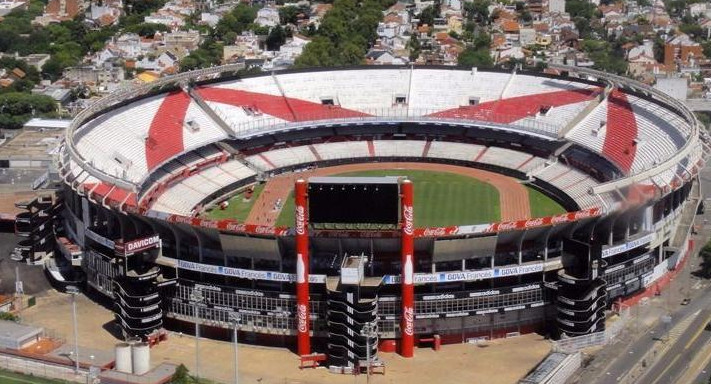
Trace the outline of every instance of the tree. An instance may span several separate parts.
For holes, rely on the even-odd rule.
[[[702,259],[701,268],[701,272],[702,276],[706,278],[711,277],[711,242],[709,242],[700,250],[700,255]]]
[[[711,117],[708,113],[700,112],[695,112],[695,114],[700,123],[706,128],[708,129],[708,128],[711,123]]]
[[[653,49],[654,55],[655,60],[660,63],[664,62],[664,58],[665,42],[661,37],[656,37],[654,41]],[[707,55],[706,45],[704,48],[704,54],[708,56],[705,57],[711,57]],[[711,54],[711,44],[709,46],[708,54]]]
[[[295,25],[298,21],[298,15],[302,13],[304,14],[308,14],[310,10],[309,9],[305,9],[300,6],[299,7],[295,6],[285,6],[279,9],[280,23],[284,25],[290,23]]]
[[[222,58],[223,44],[211,38],[206,38],[199,48],[193,51],[187,56],[182,59],[180,63],[180,71],[186,71],[213,66],[219,64]]]
[[[256,17],[258,9],[256,6],[249,6],[245,4],[239,4],[226,14],[220,20],[215,28],[215,37],[219,40],[223,40],[225,35],[230,32],[240,34],[244,31],[248,30]]]
[[[704,39],[705,35],[704,31],[698,23],[694,22],[695,23],[684,23],[679,26],[679,30],[684,33],[695,39]]]
[[[279,50],[280,46],[286,42],[286,34],[284,30],[281,26],[282,25],[278,25],[272,29],[267,37],[266,42],[267,50],[271,51],[275,51]]]
[[[421,50],[421,44],[419,40],[416,35],[412,35],[408,43],[408,46],[410,50],[409,60],[412,62],[416,61],[420,54]]]
[[[267,26],[262,26],[258,24],[254,23],[253,23],[249,25],[248,29],[250,30],[256,35],[267,36],[270,32],[270,28]]]
[[[476,49],[472,47],[468,47],[458,56],[458,65],[464,67],[469,68],[473,67],[482,68],[489,68],[493,67],[493,60],[490,55],[488,47],[484,47]]]
[[[298,68],[322,66],[336,66],[341,64],[336,60],[339,55],[333,43],[327,38],[320,36],[318,36],[304,47],[302,54],[295,60],[295,66]]]
[[[595,9],[595,5],[587,1],[583,0],[567,0],[566,3],[566,11],[570,14],[571,18],[580,17],[586,18],[587,20],[591,20],[593,17]]]
[[[51,57],[42,67],[42,73],[43,77],[47,78],[53,81],[55,81],[62,77],[63,72],[64,68],[59,60],[55,57]]]
[[[627,71],[627,63],[624,57],[624,52],[619,44],[613,45],[604,40],[585,39],[581,45],[581,49],[588,54],[589,58],[595,63],[594,66],[597,69],[608,72],[618,74],[625,74]]]
[[[189,371],[184,364],[180,364],[176,369],[170,381],[171,384],[189,384],[194,383],[193,378],[189,375]]]
[[[362,64],[367,50],[374,42],[377,36],[375,32],[378,24],[382,18],[382,11],[391,4],[393,0],[335,0],[333,8],[326,14],[321,22],[319,29],[309,35],[314,37],[311,43],[307,44],[301,56],[296,59],[295,67],[328,66],[338,66]]]
[[[533,19],[532,15],[531,14],[528,10],[523,10],[520,14],[520,18],[523,22],[528,23],[532,21]]]
[[[419,25],[427,25],[431,26],[434,25],[434,20],[437,16],[436,17],[436,12],[433,6],[429,6],[423,9],[418,17],[419,21]]]
[[[11,321],[17,321],[18,319],[19,318],[15,315],[9,312],[0,312],[0,320]]]
[[[163,24],[153,23],[142,23],[130,26],[125,29],[126,32],[135,33],[143,37],[150,37],[154,36],[156,32],[169,32],[170,30],[167,26]]]
[[[20,129],[32,116],[38,116],[53,117],[56,113],[56,104],[54,100],[48,96],[14,92],[9,92],[0,94],[0,104],[2,108],[0,112],[0,128],[5,129]]]
[[[484,32],[480,32],[473,40],[472,44],[472,48],[475,50],[486,48],[487,52],[491,44],[491,38],[489,34]]]

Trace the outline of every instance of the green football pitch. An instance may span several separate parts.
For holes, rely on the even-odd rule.
[[[223,210],[218,208],[214,209],[207,214],[207,218],[216,220],[225,219],[231,219],[243,222],[245,221],[253,205],[264,188],[264,184],[259,184],[255,186],[252,198],[246,201],[244,199],[243,192],[233,197],[229,200],[229,204],[227,208]]]
[[[407,176],[415,185],[414,207],[415,213],[415,225],[419,227],[475,224],[501,221],[499,192],[491,185],[470,177],[451,173],[443,172],[412,170],[373,170],[340,174],[336,176]],[[554,201],[538,191],[529,188],[529,198],[531,202],[532,215],[536,217],[566,212],[563,208]],[[293,191],[286,201],[277,222],[277,226],[293,226],[294,216]]]
[[[475,224],[501,221],[499,193],[493,186],[468,176],[444,172],[413,170],[390,170],[374,170],[345,173],[336,176],[407,176],[415,185],[415,225],[419,227]],[[211,219],[232,219],[244,222],[247,217],[255,201],[264,188],[264,184],[256,185],[252,199],[245,202],[241,194],[230,199],[230,203],[226,210],[214,209],[206,216]],[[532,217],[541,217],[565,212],[561,206],[541,192],[528,187]],[[277,221],[277,226],[293,226],[294,214],[293,191],[286,200]]]

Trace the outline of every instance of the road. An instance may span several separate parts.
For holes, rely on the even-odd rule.
[[[0,294],[9,295],[15,293],[15,270],[18,269],[22,281],[25,294],[30,295],[40,294],[51,288],[43,271],[43,266],[32,266],[12,261],[9,257],[10,253],[21,238],[18,237],[11,233],[0,233]]]
[[[683,349],[694,334],[689,335],[692,329],[698,330],[698,324],[702,315],[697,315],[691,322],[692,326],[686,326],[685,321],[689,322],[694,312],[701,312],[711,306],[711,293],[711,288],[701,294],[698,298],[693,299],[688,306],[683,306],[677,311],[672,314],[672,327],[676,324],[680,324],[684,328],[679,335],[675,335],[671,332],[667,332],[667,325],[659,321],[650,329],[644,330],[639,334],[625,335],[635,340],[631,341],[624,336],[605,348],[614,350],[617,355],[604,372],[592,372],[588,375],[582,375],[580,383],[592,382],[602,384],[615,384],[623,381],[628,382],[651,383],[644,380],[638,380],[630,376],[630,369],[643,360],[659,362],[659,366],[664,367],[667,359],[657,359],[657,353],[661,357],[665,350],[679,351],[679,345]],[[672,347],[667,346],[666,343],[673,343]],[[657,364],[645,369],[655,368]],[[711,332],[706,332],[710,337]],[[666,356],[674,356],[670,354]],[[686,362],[685,358],[682,362]]]
[[[711,379],[711,362],[710,362],[696,375],[696,379],[692,382],[697,383],[708,383]]]
[[[698,353],[711,339],[711,331],[706,330],[706,325],[711,319],[711,310],[705,309],[698,315],[690,325],[676,340],[667,352],[637,381],[641,383],[657,384],[664,383],[675,383],[687,369]]]

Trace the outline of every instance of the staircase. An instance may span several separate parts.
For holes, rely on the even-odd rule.
[[[377,347],[378,343],[377,328],[377,293],[381,280],[365,278],[363,274],[366,258],[362,256],[353,256],[344,258],[341,268],[341,277],[327,277],[327,303],[328,357],[330,365],[360,369],[377,360]]]

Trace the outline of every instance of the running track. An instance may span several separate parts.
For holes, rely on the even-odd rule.
[[[472,177],[495,187],[499,193],[501,214],[501,221],[510,221],[531,218],[530,203],[527,189],[515,179],[499,174],[473,168],[441,164],[388,162],[390,163],[373,163],[353,164],[316,169],[299,173],[289,173],[277,176],[268,181],[255,203],[247,218],[246,222],[251,224],[268,225],[274,225],[281,211],[273,209],[275,203],[279,198],[284,203],[289,197],[289,193],[293,188],[295,180],[299,178],[307,178],[311,176],[323,176],[368,170],[391,169],[401,169],[446,172]]]

